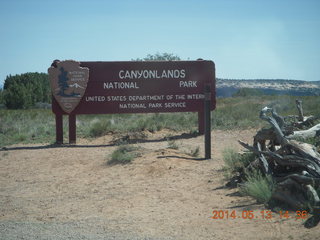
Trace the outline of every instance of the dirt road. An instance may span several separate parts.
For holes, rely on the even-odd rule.
[[[235,131],[212,131],[212,159],[203,161],[191,157],[185,153],[199,146],[201,156],[203,156],[203,136],[193,137],[176,132],[178,149],[168,149],[168,142],[162,139],[170,132],[164,131],[149,135],[143,141],[134,145],[139,146],[140,156],[134,160],[132,164],[110,166],[106,165],[107,157],[118,147],[113,144],[114,136],[106,136],[90,141],[81,138],[75,146],[53,147],[43,144],[10,146],[4,151],[0,151],[0,239],[268,239],[317,239],[320,235],[320,227],[309,229],[302,227],[303,220],[295,220],[293,212],[290,219],[282,219],[274,212],[272,219],[263,219],[260,214],[264,207],[248,197],[240,197],[236,189],[224,189],[222,151],[226,148],[240,149],[237,139],[250,142],[256,130]],[[214,210],[235,211],[237,218],[211,219]],[[244,219],[242,213],[247,210],[253,210],[255,219]]]

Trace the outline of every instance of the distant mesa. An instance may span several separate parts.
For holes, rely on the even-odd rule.
[[[261,90],[265,95],[281,95],[304,96],[320,96],[320,81],[305,81],[297,80],[275,79],[252,79],[254,80],[244,79],[239,80],[233,79],[225,79],[217,78],[216,87],[216,97],[230,97],[240,89],[245,88],[249,88]]]

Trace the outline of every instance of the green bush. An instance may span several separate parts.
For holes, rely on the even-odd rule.
[[[225,167],[225,171],[226,170],[230,173],[232,173],[238,171],[247,166],[250,162],[254,161],[255,157],[256,156],[252,153],[247,153],[241,154],[237,153],[234,149],[226,148],[228,149],[224,149],[222,154],[226,169]]]
[[[125,164],[131,163],[131,162],[137,155],[137,154],[133,152],[137,149],[133,147],[127,145],[124,145],[120,146],[112,153],[110,158],[107,162],[108,165]]]
[[[110,122],[105,120],[103,121],[97,120],[92,123],[89,129],[88,137],[97,137],[105,135],[107,132],[111,130],[110,126]]]
[[[233,176],[235,172],[240,172],[245,173],[244,179],[242,179],[243,183],[241,184],[240,191],[243,195],[247,195],[252,197],[261,203],[268,203],[272,195],[274,184],[271,177],[267,176],[267,177],[262,174],[259,170],[255,170],[252,172],[247,172],[246,168],[251,162],[255,160],[255,155],[252,153],[238,154],[235,150],[231,149],[225,149],[223,152],[223,156],[224,162],[226,166],[224,169],[226,172],[226,176],[229,177]]]
[[[29,108],[33,106],[38,102],[47,103],[51,102],[51,92],[48,77],[48,75],[44,73],[27,73],[13,76],[10,75],[5,79],[3,92],[1,93],[3,100],[2,100],[5,105],[8,109],[24,109]]]
[[[241,97],[256,96],[260,96],[264,95],[263,91],[259,89],[249,88],[242,88],[237,91],[237,92],[232,95],[232,97]]]
[[[175,149],[175,150],[179,149],[179,147],[176,142],[177,141],[172,140],[168,140],[167,145],[168,143],[168,148],[171,149]]]
[[[194,157],[198,157],[200,152],[200,150],[199,146],[193,149],[191,149],[190,156]]]
[[[247,173],[246,176],[246,180],[240,187],[242,194],[250,196],[257,200],[260,204],[261,203],[267,204],[271,198],[274,188],[274,184],[271,177],[269,176],[263,176],[261,172],[259,171],[253,171],[255,172]]]

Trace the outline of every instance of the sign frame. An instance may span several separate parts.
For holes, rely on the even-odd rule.
[[[205,96],[210,97],[209,112],[215,109],[216,103],[215,86],[216,88],[215,67],[214,62],[200,59],[196,61],[134,61],[112,62],[78,62],[80,69],[89,69],[89,76],[85,91],[81,97],[77,106],[71,111],[67,112],[62,108],[58,98],[54,94],[54,90],[52,97],[52,110],[56,117],[56,143],[63,144],[63,115],[69,115],[69,144],[76,143],[76,115],[81,114],[104,114],[127,113],[146,113],[169,112],[198,112],[198,126],[200,135],[204,133],[205,111]],[[48,70],[49,74],[53,68],[58,68],[63,61],[55,60]],[[122,108],[126,106],[137,106],[137,108]],[[106,101],[113,96],[116,100]],[[154,96],[158,96],[157,101],[153,101]],[[205,92],[209,85],[210,92]],[[130,100],[129,103],[123,99]],[[137,98],[138,102],[134,102]],[[170,99],[170,96],[175,99]],[[153,108],[153,105],[158,106]]]

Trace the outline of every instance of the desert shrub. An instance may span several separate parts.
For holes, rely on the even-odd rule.
[[[110,129],[110,125],[109,121],[105,120],[96,120],[98,121],[93,121],[90,125],[90,126],[88,134],[89,137],[97,137],[105,135]]]
[[[265,176],[259,171],[252,171],[254,172],[247,173],[246,176],[246,180],[240,187],[242,194],[250,196],[257,200],[260,204],[261,203],[267,204],[271,198],[273,192],[274,186],[274,184],[271,177],[269,176]]]
[[[137,155],[134,151],[138,149],[131,146],[125,145],[121,145],[111,154],[110,158],[107,162],[108,165],[125,164],[127,164],[131,162]]]
[[[275,109],[281,116],[296,115],[298,114],[295,102],[297,98],[301,99],[303,102],[304,115],[320,116],[320,107],[316,107],[320,105],[320,98],[316,96],[304,96],[300,97],[283,95],[279,96],[267,96],[258,96],[238,97],[217,99],[217,108],[212,114],[212,127],[220,129],[236,129],[259,128],[266,126],[266,122],[259,119],[259,113],[263,107],[267,106]]]
[[[247,195],[252,197],[261,203],[268,203],[271,197],[274,188],[274,184],[270,176],[265,176],[258,170],[253,170],[249,171],[246,167],[255,159],[255,155],[252,153],[238,154],[235,150],[231,149],[225,149],[223,152],[223,157],[225,165],[225,175],[229,178],[233,176],[235,172],[240,172],[244,175],[241,180],[242,182],[240,186],[240,191],[243,195]]]
[[[168,140],[167,145],[168,143],[168,148],[171,149],[175,149],[175,150],[179,149],[179,147],[176,142],[177,141],[172,140]]]
[[[240,89],[231,96],[234,97],[241,97],[256,96],[260,96],[264,95],[263,91],[259,89],[249,88],[242,88]]]
[[[0,110],[0,146],[4,146],[16,143],[21,143],[50,142],[55,140],[55,126],[54,115],[50,110],[38,109],[32,109],[28,110]],[[64,134],[67,134],[67,122],[65,119],[64,124]]]
[[[217,103],[217,108],[212,114],[212,124],[213,128],[224,129],[244,129],[256,126],[258,127],[263,125],[262,121],[259,118],[259,112],[263,106],[259,101],[255,101],[254,98],[233,98],[232,100],[228,99],[220,99]]]
[[[123,114],[101,115],[81,115],[77,116],[77,137],[98,137],[110,132],[124,134],[136,132],[147,131],[154,132],[163,129],[168,129],[174,131],[183,131],[191,133],[197,132],[198,126],[198,118],[197,113],[152,113],[148,114]],[[297,111],[294,102],[297,97],[283,96],[251,96],[247,97],[239,97],[233,98],[217,99],[217,106],[216,110],[212,112],[212,129],[238,129],[259,128],[267,125],[267,122],[259,120],[259,113],[262,108],[266,106],[274,107],[280,115],[297,115]],[[55,122],[54,115],[51,110],[41,109],[17,110],[10,110],[0,109],[0,145],[6,145],[21,142],[50,142],[55,140]],[[303,102],[303,106],[305,115],[309,115],[320,116],[320,97],[310,96],[312,97],[299,97]],[[66,115],[64,118],[64,136],[68,137],[68,123]],[[20,138],[14,137],[16,134],[25,136]]]
[[[190,156],[194,157],[198,157],[200,152],[200,150],[199,146],[193,149],[191,149]]]
[[[245,153],[241,154],[237,153],[234,149],[228,148],[223,150],[223,158],[225,165],[225,170],[231,173],[238,171],[245,167],[251,162],[255,159],[255,157],[253,153]]]

